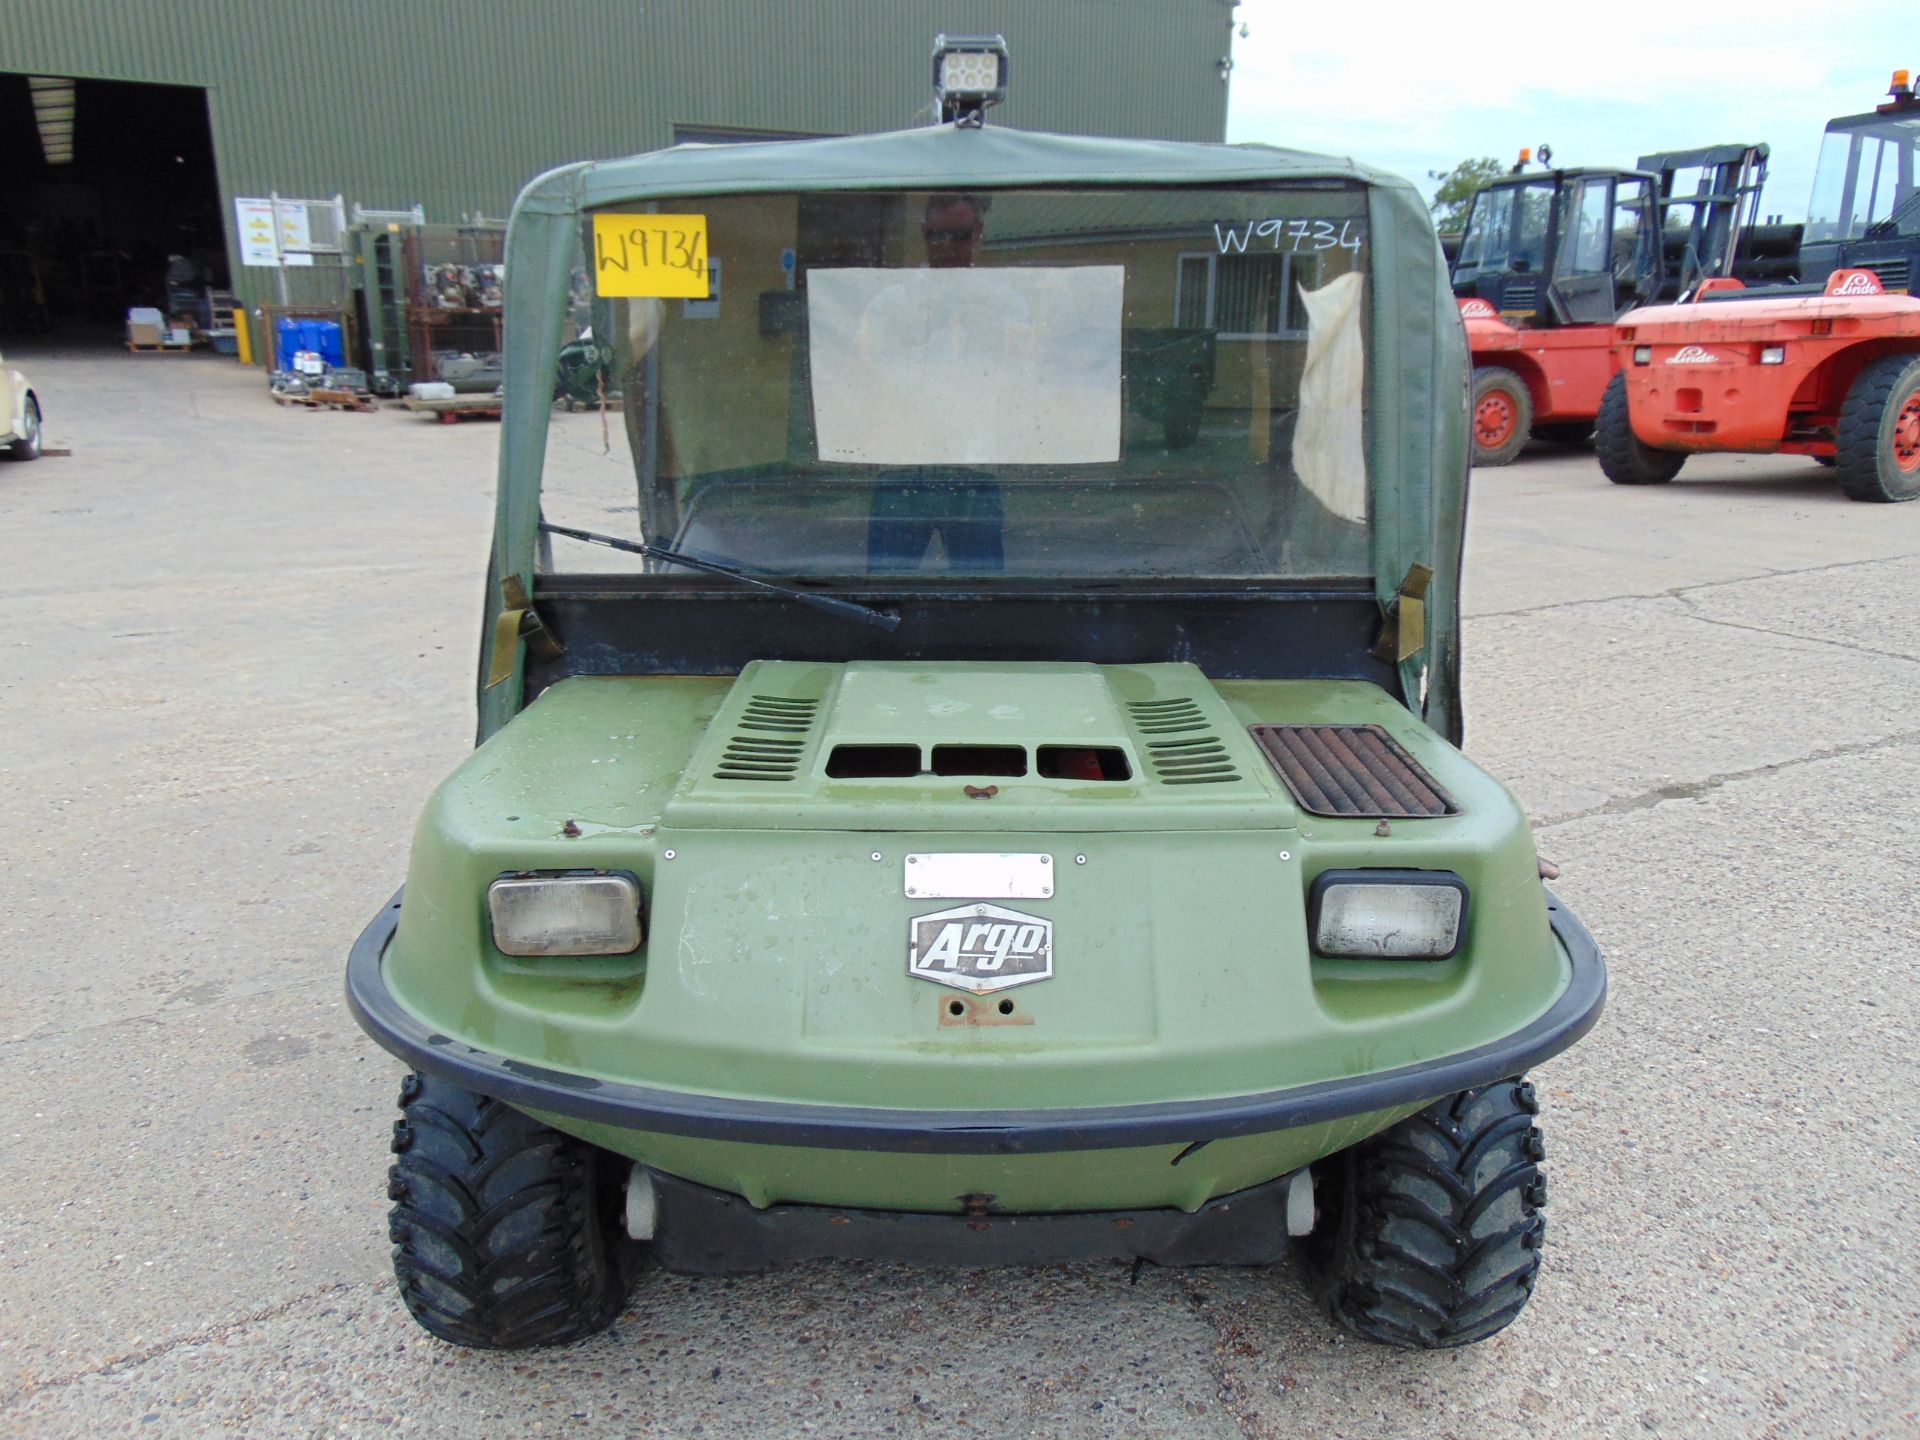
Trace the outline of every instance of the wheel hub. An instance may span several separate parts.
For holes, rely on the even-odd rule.
[[[1905,472],[1920,471],[1920,389],[1908,396],[1904,406],[1895,417],[1892,438],[1894,460],[1899,469]]]
[[[1476,441],[1484,448],[1497,448],[1511,438],[1517,421],[1516,409],[1510,396],[1500,391],[1489,391],[1476,405],[1474,417],[1474,433]]]

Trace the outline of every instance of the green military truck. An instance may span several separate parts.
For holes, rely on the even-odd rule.
[[[967,116],[908,132],[770,145],[694,146],[549,172],[524,191],[510,225],[505,405],[476,752],[436,791],[416,831],[406,883],[354,946],[346,986],[359,1023],[406,1065],[390,1183],[395,1266],[404,1303],[430,1332],[463,1345],[506,1348],[565,1342],[612,1323],[645,1267],[732,1273],[813,1257],[885,1257],[968,1266],[1098,1257],[1268,1266],[1299,1245],[1335,1322],[1407,1347],[1461,1345],[1506,1326],[1533,1292],[1544,1222],[1537,1101],[1523,1074],[1588,1031],[1604,1001],[1604,965],[1581,923],[1545,889],[1524,813],[1461,752],[1458,598],[1467,468],[1467,346],[1425,205],[1410,185],[1351,163],[1271,148],[1069,138],[983,127]],[[633,476],[618,524],[564,525],[542,511],[556,362],[584,272],[597,344],[611,346]],[[1207,331],[1211,373],[1189,428],[1125,393],[1136,334]]]

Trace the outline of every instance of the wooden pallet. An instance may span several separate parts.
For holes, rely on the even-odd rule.
[[[371,395],[358,392],[343,390],[315,389],[310,392],[308,399],[310,404],[318,408],[329,408],[360,413],[371,413],[377,408]]]
[[[190,354],[192,348],[191,344],[183,345],[137,343],[129,340],[124,343],[129,352],[134,353]]]
[[[269,392],[276,403],[314,410],[329,409],[354,412],[371,413],[377,408],[371,396],[348,391],[314,390],[305,395],[293,395],[275,390]]]
[[[451,424],[468,419],[500,419],[502,415],[502,403],[496,396],[476,395],[442,400],[424,400],[411,396],[402,401],[403,407],[416,413],[429,415],[439,423]]]

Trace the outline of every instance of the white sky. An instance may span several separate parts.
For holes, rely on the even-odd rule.
[[[1825,5],[1799,0],[1744,0],[1735,6],[1695,6],[1668,0],[1559,0],[1500,7],[1393,0],[1346,9],[1283,0],[1243,0],[1236,11],[1227,138],[1347,156],[1401,174],[1432,194],[1428,170],[1446,170],[1462,159],[1490,154],[1511,164],[1520,147],[1550,142],[1557,165],[1629,166],[1643,153],[1725,142],[1769,142],[1772,149],[1763,213],[1803,219],[1823,125],[1832,116],[1870,111],[1883,98],[1894,68],[1920,69],[1920,0],[1857,0]]]

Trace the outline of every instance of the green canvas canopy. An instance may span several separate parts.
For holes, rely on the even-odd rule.
[[[1424,646],[1397,666],[1404,698],[1435,730],[1457,741],[1460,735],[1457,617],[1467,473],[1468,355],[1439,246],[1426,205],[1408,182],[1349,161],[1261,145],[1215,145],[1076,137],[946,125],[844,138],[738,145],[683,145],[631,158],[571,165],[535,178],[516,201],[508,232],[505,322],[505,395],[493,564],[496,578],[515,577],[534,596],[541,485],[556,361],[568,315],[570,278],[580,252],[583,215],[595,209],[693,196],[856,191],[1239,186],[1316,181],[1364,185],[1372,254],[1365,420],[1374,591],[1385,617],[1410,573],[1427,566],[1433,576],[1424,598]],[[481,691],[481,739],[493,733],[522,707],[522,659],[517,656],[510,679]],[[489,637],[505,603],[496,582],[487,596]]]

